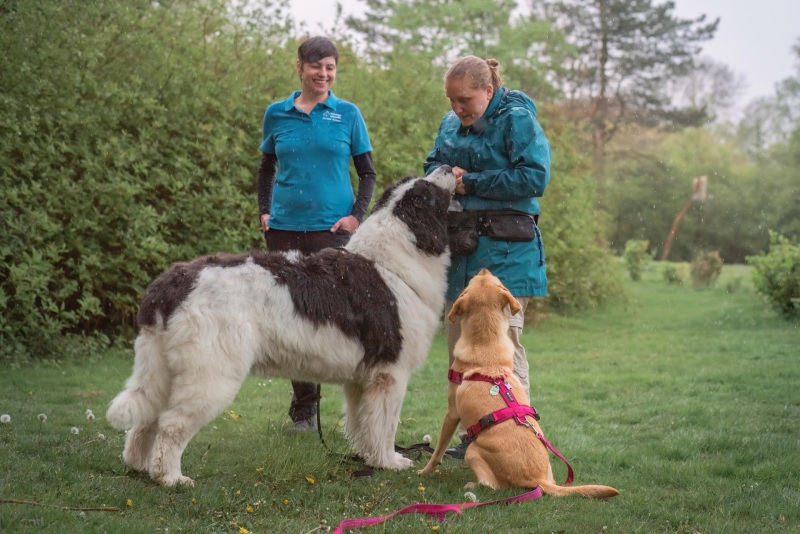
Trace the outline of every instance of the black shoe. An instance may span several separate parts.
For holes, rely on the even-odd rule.
[[[316,431],[318,430],[317,424],[316,415],[312,416],[307,419],[294,422],[292,426],[287,428],[287,432],[292,432],[296,433]]]
[[[462,442],[455,447],[446,449],[444,455],[456,459],[463,460],[465,456],[466,451],[471,442],[468,438],[462,438]]]

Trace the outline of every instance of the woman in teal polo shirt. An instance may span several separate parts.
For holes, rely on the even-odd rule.
[[[362,115],[354,104],[337,98],[330,89],[337,75],[338,51],[334,43],[325,37],[311,37],[299,46],[296,66],[302,89],[294,92],[286,99],[269,105],[264,114],[261,146],[262,158],[258,173],[258,201],[262,226],[269,251],[298,250],[305,255],[329,247],[344,246],[363,218],[370,202],[376,181],[371,144]],[[319,398],[319,384],[292,381],[293,396],[289,412],[295,431],[316,430],[316,402]],[[349,161],[352,157],[359,180],[358,191],[355,200],[349,173]]]
[[[443,164],[451,165],[457,177],[456,203],[451,209],[461,212],[461,220],[471,221],[474,249],[454,250],[448,276],[447,301],[450,306],[475,274],[483,268],[489,269],[521,303],[522,311],[509,318],[509,335],[515,347],[514,371],[530,396],[527,355],[519,340],[524,323],[524,312],[530,297],[547,296],[547,285],[544,249],[538,225],[539,201],[550,179],[551,149],[538,120],[535,103],[525,94],[502,86],[499,63],[493,59],[484,60],[474,56],[466,56],[456,61],[445,74],[445,89],[452,109],[442,120],[434,145],[424,165],[427,175]],[[460,334],[460,324],[451,325],[445,319],[445,327],[451,363],[455,344]],[[449,455],[462,458],[467,443],[448,451]]]

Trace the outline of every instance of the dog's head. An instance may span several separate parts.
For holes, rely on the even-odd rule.
[[[377,221],[384,217],[395,217],[405,223],[414,236],[416,247],[427,254],[438,256],[446,252],[448,243],[446,225],[446,213],[455,190],[456,179],[450,166],[443,165],[424,178],[408,177],[386,189],[376,202],[371,216]]]
[[[455,302],[447,318],[454,324],[457,317],[480,311],[498,311],[502,313],[505,307],[509,305],[512,316],[520,311],[521,307],[519,302],[501,282],[501,281],[488,270],[484,268],[470,280],[468,285]]]

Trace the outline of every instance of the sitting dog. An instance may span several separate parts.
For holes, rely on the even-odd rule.
[[[344,249],[327,249],[311,255],[254,252],[249,254],[208,256],[174,265],[150,284],[140,306],[133,373],[106,413],[113,427],[128,430],[122,459],[134,470],[148,472],[152,479],[167,486],[195,483],[181,473],[181,455],[195,433],[224,410],[234,399],[248,373],[318,382],[343,384],[346,418],[345,432],[353,449],[369,466],[400,470],[414,464],[394,450],[394,441],[408,379],[425,360],[441,317],[450,257],[445,216],[457,183],[450,166],[443,166],[425,178],[410,177],[387,189]]]
[[[460,421],[474,439],[466,450],[465,460],[476,476],[478,484],[497,489],[515,487],[532,488],[538,486],[547,494],[557,496],[576,494],[596,498],[606,498],[618,495],[618,490],[607,486],[591,485],[572,487],[555,485],[548,453],[549,443],[545,440],[537,421],[538,415],[528,404],[526,394],[518,379],[513,373],[513,345],[507,334],[509,325],[504,310],[508,305],[513,315],[521,309],[520,304],[492,273],[484,268],[473,278],[454,304],[448,316],[451,323],[461,316],[461,335],[454,348],[454,358],[449,374],[448,405],[440,435],[433,454],[428,463],[418,474],[430,474],[442,460],[444,453]],[[470,482],[466,487],[474,487],[476,483]]]

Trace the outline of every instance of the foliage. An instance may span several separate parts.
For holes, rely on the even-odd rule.
[[[708,177],[708,199],[704,202],[694,202],[679,226],[669,258],[678,261],[689,261],[701,250],[718,250],[726,263],[743,263],[746,256],[766,249],[769,241],[767,227],[787,228],[791,236],[800,231],[800,205],[794,200],[800,197],[800,182],[791,177],[798,167],[792,167],[788,155],[781,154],[757,166],[731,142],[718,136],[712,130],[691,128],[672,134],[625,139],[632,148],[606,166],[598,201],[614,216],[610,238],[613,247],[617,251],[628,239],[645,239],[660,247],[665,240],[675,217],[691,197],[693,177],[704,175]]]
[[[263,102],[275,94],[269,87],[283,85],[292,59],[277,42],[262,36],[281,29],[278,22],[251,17],[244,25],[232,24],[225,2],[214,0],[178,4],[117,0],[84,5],[55,1],[14,4],[14,12],[0,17],[2,48],[0,94],[0,183],[4,192],[0,206],[4,230],[0,250],[0,337],[15,353],[23,345],[40,358],[59,349],[61,335],[116,331],[121,325],[132,325],[139,298],[149,280],[171,262],[214,251],[247,249],[258,236],[253,177]]]
[[[542,209],[539,222],[542,230],[547,260],[548,294],[547,303],[555,309],[565,312],[572,312],[590,309],[620,298],[623,294],[620,277],[612,265],[612,259],[606,245],[606,226],[603,215],[596,210],[594,205],[595,183],[588,171],[586,159],[575,149],[574,130],[569,126],[553,118],[542,122],[554,154],[551,173],[551,181],[540,201]],[[538,305],[536,298],[531,303]]]
[[[690,265],[690,274],[694,287],[708,286],[712,285],[720,275],[724,263],[718,251],[704,251],[695,256]]]
[[[674,4],[669,2],[655,4],[650,0],[558,0],[547,2],[549,18],[567,37],[567,41],[574,46],[567,73],[560,81],[570,109],[576,114],[578,120],[591,124],[593,146],[596,152],[602,152],[605,146],[626,123],[633,122],[655,125],[662,123],[699,124],[707,117],[703,108],[671,109],[671,96],[668,92],[668,82],[691,71],[702,42],[711,39],[716,31],[719,20],[706,24],[704,15],[694,19],[680,19],[673,14]]]
[[[625,243],[624,255],[625,265],[631,280],[636,281],[641,280],[642,271],[645,263],[651,258],[648,253],[649,247],[649,241],[645,240],[630,240]]]
[[[753,306],[752,294],[729,294],[715,288],[700,292],[661,283],[657,269],[647,269],[640,283],[624,282],[632,297],[628,302],[573,317],[554,317],[526,330],[521,340],[531,358],[532,398],[547,439],[573,464],[576,484],[608,483],[623,494],[609,501],[547,497],[513,506],[483,506],[448,515],[442,523],[419,515],[398,515],[382,525],[353,533],[566,532],[684,532],[733,533],[796,532],[800,526],[800,511],[795,502],[800,476],[797,436],[800,328],[780,320],[765,307]],[[30,503],[0,503],[0,532],[186,532],[237,533],[240,526],[257,533],[327,531],[346,518],[382,516],[411,504],[465,503],[463,485],[475,477],[464,462],[445,459],[436,475],[421,477],[409,471],[374,470],[372,476],[352,477],[364,465],[355,462],[339,428],[343,393],[336,386],[323,386],[321,410],[325,447],[316,436],[283,432],[290,424],[285,410],[292,392],[288,380],[249,377],[231,407],[208,424],[190,441],[184,456],[185,473],[197,479],[196,487],[164,488],[127,469],[120,458],[126,435],[109,427],[102,414],[131,371],[131,354],[110,352],[90,362],[24,365],[0,371],[1,413],[11,415],[10,424],[0,424],[0,499]],[[437,336],[423,368],[412,376],[398,427],[398,445],[421,443],[425,434],[438,438],[447,399],[444,377],[449,366],[444,338]],[[471,490],[481,502],[518,495],[524,490],[493,491],[480,487]],[[563,462],[551,455],[554,477],[561,483],[567,474]],[[63,510],[67,507],[117,507],[119,512]],[[747,421],[747,432],[731,432],[731,421]],[[418,470],[429,459],[425,453],[411,455]],[[86,409],[94,410],[95,420],[87,419]],[[733,266],[725,266],[722,280]]]
[[[364,0],[368,7],[362,17],[351,16],[347,20],[348,26],[367,43],[365,52],[372,62],[383,65],[399,56],[418,56],[444,69],[454,57],[470,54],[485,58],[494,58],[500,61],[507,78],[517,81],[513,86],[538,97],[551,94],[546,74],[563,54],[560,37],[551,35],[550,23],[531,14],[526,17],[514,16],[518,3],[513,0],[412,0],[401,2],[390,0]]]
[[[662,269],[662,276],[665,281],[669,284],[674,285],[683,285],[683,278],[679,270],[676,265],[672,263],[664,262]]]
[[[787,318],[800,318],[800,245],[794,244],[784,236],[774,231],[770,231],[770,243],[769,252],[765,255],[751,256],[746,259],[753,267],[753,281],[757,291],[765,297],[775,310]]]

